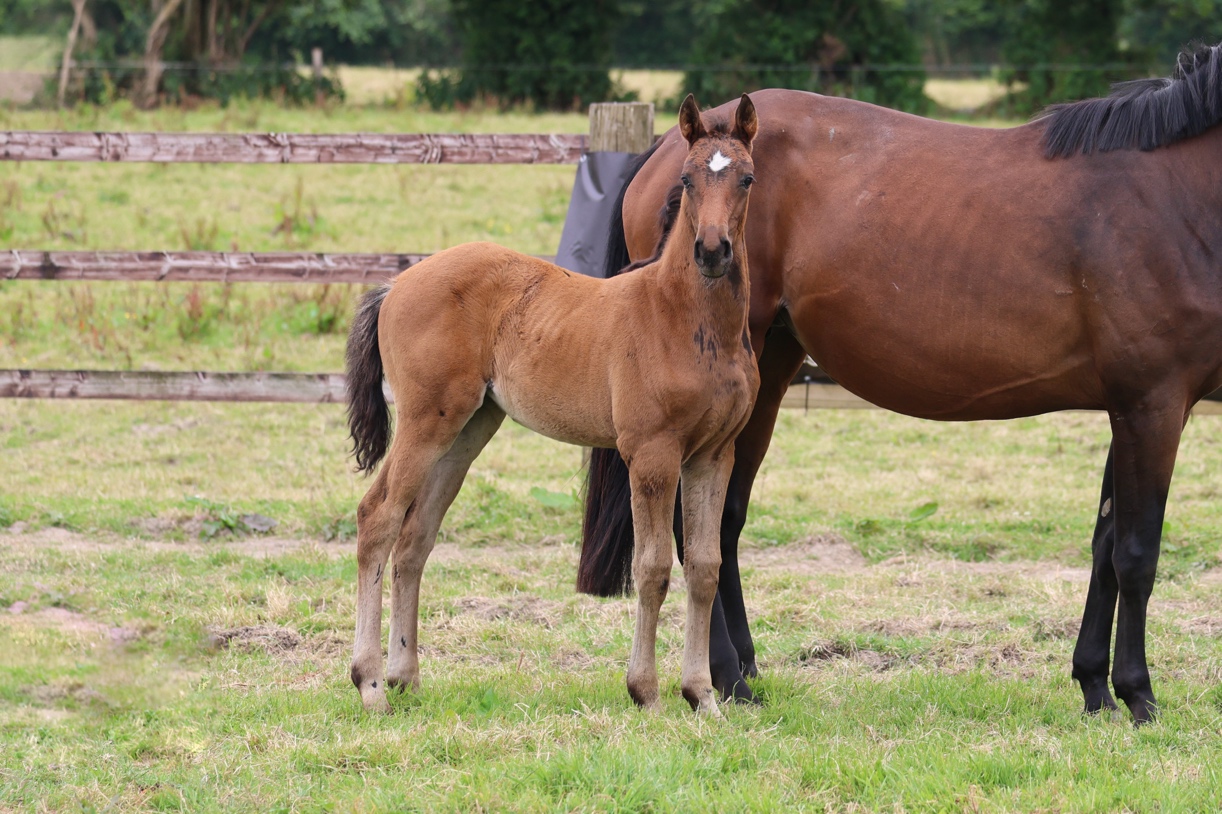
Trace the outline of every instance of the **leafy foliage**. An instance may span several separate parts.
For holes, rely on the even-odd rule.
[[[916,41],[899,8],[880,0],[812,4],[798,0],[718,0],[709,3],[696,19],[691,60],[697,66],[733,66],[727,70],[689,70],[685,75],[684,90],[694,92],[701,103],[712,105],[743,93],[767,87],[784,87],[852,97],[909,111],[920,111],[926,103],[922,90],[924,78]]]
[[[1124,10],[1123,0],[1095,0],[1089,3],[1066,3],[1059,0],[1027,0],[1013,8],[1010,29],[1013,33],[1003,48],[1003,56],[1008,63],[1020,67],[1003,72],[1002,80],[1026,82],[1026,90],[1011,96],[1018,113],[1030,113],[1052,103],[1106,95],[1113,80],[1131,77],[1130,59],[1120,51],[1117,35],[1118,25]]]
[[[453,0],[453,20],[458,28],[463,50],[460,72],[424,73],[419,84],[420,97],[436,108],[467,104],[479,99],[492,101],[500,106],[526,104],[539,108],[560,110],[583,109],[588,103],[606,100],[613,94],[608,70],[611,62],[613,25],[618,11],[614,0],[539,0],[527,4],[514,0]]]

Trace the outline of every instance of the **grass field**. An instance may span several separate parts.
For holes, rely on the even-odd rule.
[[[2,401],[0,413],[0,811],[274,810],[315,811],[463,810],[1208,811],[1222,803],[1222,638],[1218,416],[1189,423],[1174,481],[1148,643],[1163,719],[1136,731],[1123,713],[1083,720],[1068,666],[1087,576],[1087,549],[1109,430],[1101,415],[1065,414],[1002,423],[936,424],[873,411],[786,412],[758,482],[743,545],[744,580],[761,663],[762,708],[729,708],[724,721],[696,720],[677,693],[683,581],[665,604],[661,640],[664,710],[655,716],[634,710],[623,687],[633,602],[575,596],[581,453],[508,425],[474,466],[425,576],[421,636],[424,689],[385,718],[365,717],[347,675],[355,589],[354,508],[367,483],[350,472],[341,406]],[[531,253],[555,251],[573,174],[571,167],[174,167],[0,164],[0,248],[203,248],[426,251],[470,239],[491,239]],[[337,370],[355,291],[346,287],[79,284],[0,281],[0,367]],[[59,113],[0,110],[0,128],[583,132],[583,117],[429,113],[391,106],[288,110],[252,104],[143,113],[124,106]]]

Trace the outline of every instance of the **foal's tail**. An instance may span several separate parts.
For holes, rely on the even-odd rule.
[[[382,388],[383,368],[378,339],[378,324],[381,305],[391,287],[389,283],[368,292],[362,300],[351,328],[346,350],[348,421],[358,471],[369,473],[385,455],[391,435],[390,414]]]
[[[627,595],[632,589],[631,569],[634,544],[628,468],[616,449],[592,449],[588,471],[583,526],[583,541],[578,570],[577,588],[579,592],[601,596]],[[660,143],[660,139],[650,150],[640,156],[631,168],[615,204],[604,274],[609,277],[640,268],[658,257],[677,218],[682,187],[673,188],[660,215],[662,235],[653,259],[629,265],[630,257],[626,243],[622,208],[627,187]]]

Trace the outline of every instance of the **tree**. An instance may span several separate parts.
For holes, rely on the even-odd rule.
[[[1124,0],[1079,0],[1073,3],[1062,0],[1024,0],[1012,4],[1010,12],[1010,35],[1003,48],[1003,58],[1012,67],[1003,72],[1003,80],[1010,82],[1026,82],[1025,90],[1010,95],[1017,112],[1030,113],[1052,103],[1106,95],[1111,82],[1132,75],[1133,59],[1119,48],[1118,27],[1124,11]]]
[[[925,107],[924,80],[917,43],[900,7],[884,0],[837,0],[815,4],[804,0],[710,0],[696,17],[690,61],[708,68],[693,67],[685,74],[684,87],[709,106],[749,91],[767,87],[785,87],[847,96],[915,112]]]
[[[617,6],[614,0],[452,0],[452,12],[462,49],[460,73],[423,76],[420,86],[422,96],[438,106],[482,98],[491,99],[501,105],[528,103],[540,108],[569,110],[582,108],[590,102],[606,100],[611,94],[610,67]]]

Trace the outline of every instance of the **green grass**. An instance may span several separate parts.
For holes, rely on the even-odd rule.
[[[567,542],[441,546],[427,572],[421,618],[424,690],[396,700],[392,717],[366,717],[346,676],[355,571],[349,546],[336,544],[139,543],[46,532],[4,538],[0,603],[29,602],[23,612],[0,618],[0,645],[8,655],[0,672],[0,794],[9,806],[51,810],[243,809],[290,810],[774,810],[778,808],[932,811],[958,810],[1201,811],[1218,799],[1222,697],[1217,690],[1219,647],[1214,582],[1191,579],[1163,586],[1150,637],[1164,713],[1160,723],[1136,731],[1122,715],[1083,720],[1067,666],[1083,576],[1033,563],[980,567],[919,558],[821,573],[807,563],[758,561],[748,573],[749,599],[760,645],[764,707],[727,709],[725,721],[696,720],[677,689],[681,585],[665,607],[660,641],[665,702],[657,715],[634,710],[621,684],[631,630],[630,601],[575,597],[570,589],[576,552]]]
[[[941,424],[872,411],[785,411],[757,483],[743,545],[744,582],[762,668],[762,708],[727,709],[725,721],[696,720],[677,693],[683,586],[677,578],[659,635],[665,709],[651,716],[633,708],[623,687],[633,603],[574,596],[580,453],[508,423],[473,467],[426,572],[421,614],[423,688],[384,719],[365,716],[346,674],[353,625],[355,507],[368,482],[350,472],[342,406],[0,401],[0,810],[459,810],[1204,811],[1222,799],[1222,619],[1219,615],[1218,417],[1191,421],[1177,462],[1148,645],[1163,719],[1137,731],[1123,714],[1083,720],[1069,667],[1108,432],[1102,415],[1066,414],[1001,423]],[[573,173],[570,167],[155,167],[0,163],[0,248],[234,248],[249,250],[427,251],[465,240],[490,239],[533,253],[555,251]],[[355,287],[81,283],[0,282],[0,367],[339,371]],[[58,113],[0,110],[2,128],[582,132],[582,117],[421,113],[406,107],[285,111],[258,104],[143,114],[126,107]],[[269,534],[249,533],[255,514],[276,522]]]

